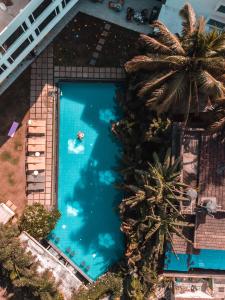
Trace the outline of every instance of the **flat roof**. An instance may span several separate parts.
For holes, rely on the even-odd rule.
[[[168,28],[171,32],[176,33],[181,33],[182,27],[182,20],[180,16],[179,15],[179,11],[187,2],[191,4],[196,13],[197,17],[202,16],[203,16],[207,19],[211,15],[218,4],[218,1],[212,0],[188,0],[190,1],[182,0],[168,0],[165,2],[167,3],[162,6],[159,16],[159,20],[163,22]]]
[[[0,32],[2,32],[8,25],[20,12],[31,0],[11,0],[12,5],[8,6],[6,6],[6,10],[2,9],[4,8],[0,6]]]
[[[136,13],[140,13],[144,9],[148,9],[148,16],[150,16],[153,9],[153,7],[157,7],[160,11],[162,4],[157,0],[125,0],[125,3],[121,11],[119,12],[109,8],[109,1],[104,1],[101,3],[96,3],[93,1],[87,0],[83,0],[79,2],[78,7],[80,11],[87,14],[104,20],[134,31],[147,34],[152,32],[152,28],[149,26],[148,22],[145,24],[141,24],[133,20],[129,21],[126,20],[127,8],[130,7],[134,9]]]
[[[82,284],[82,282],[63,264],[52,254],[46,249],[37,241],[26,232],[22,232],[19,237],[25,248],[27,252],[29,252],[36,258],[39,263],[38,270],[40,273],[46,271],[51,272],[55,279],[55,281],[59,283],[59,288],[62,293],[66,299],[70,299],[71,296],[74,290],[77,290]]]
[[[15,214],[10,208],[3,203],[0,203],[0,223],[6,224]]]

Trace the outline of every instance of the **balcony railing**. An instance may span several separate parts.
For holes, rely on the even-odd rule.
[[[0,34],[0,85],[25,58],[33,55],[32,52],[38,44],[54,27],[79,0],[31,0],[25,7]]]

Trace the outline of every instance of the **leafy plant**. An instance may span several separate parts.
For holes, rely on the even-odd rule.
[[[0,223],[0,276],[6,280],[8,284],[12,286],[13,292],[18,296],[19,300],[21,296],[25,299],[44,300],[63,300],[62,296],[58,293],[57,289],[57,285],[54,281],[50,273],[46,272],[39,274],[37,271],[38,264],[30,254],[25,252],[24,248],[21,246],[19,238],[18,239],[19,232],[18,228],[14,226],[5,226]]]
[[[76,293],[75,294],[73,299],[76,300],[95,300],[99,299],[104,296],[109,295],[110,295],[115,299],[121,296],[122,292],[123,280],[119,274],[109,273],[107,273],[95,282],[88,287],[88,290],[84,289],[85,290],[82,289]]]
[[[56,224],[58,219],[60,218],[60,214],[58,210],[47,211],[44,207],[44,206],[39,203],[36,203],[31,206],[27,206],[20,221],[20,225],[21,229],[27,232],[32,236],[37,239],[40,240],[47,237],[49,233],[53,230]]]
[[[225,47],[225,33],[219,31],[213,30],[209,32],[205,32],[205,21],[202,17],[197,20],[194,12],[192,8],[188,3],[179,11],[183,20],[182,27],[182,33],[179,37],[171,33],[165,25],[159,21],[155,21],[152,25],[157,33],[155,38],[141,34],[140,41],[140,46],[145,54],[137,56],[132,59],[125,64],[125,68],[128,74],[140,74],[138,84],[136,84],[138,97],[144,100],[147,107],[156,111],[159,115],[170,110],[175,105],[179,107],[178,112],[182,111],[186,116],[186,122],[191,108],[193,108],[194,112],[198,112],[203,105],[206,105],[205,98],[213,105],[219,97],[221,102],[225,92],[223,76],[225,72],[224,45]]]

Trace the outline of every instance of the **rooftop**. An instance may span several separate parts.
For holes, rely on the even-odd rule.
[[[30,1],[31,0],[12,0],[8,1],[5,1],[7,5],[4,8],[3,2],[0,2],[0,32],[2,32],[8,25],[20,12]]]
[[[196,225],[194,242],[195,248],[200,249],[218,249],[224,250],[225,248],[225,213],[223,212],[219,212],[215,214],[214,213],[213,217],[209,215],[201,213],[197,213],[196,218]]]
[[[26,232],[22,232],[20,236],[20,240],[26,245],[26,251],[31,253],[36,258],[39,263],[39,272],[50,271],[54,277],[56,281],[60,283],[59,288],[64,295],[65,299],[69,299],[74,289],[78,289],[82,284],[80,280],[64,265],[51,253],[46,249],[38,242],[28,234]]]
[[[210,16],[218,5],[219,1],[211,0],[197,0],[199,1],[193,0],[186,1],[184,0],[167,0],[165,5],[163,5],[161,11],[160,10],[159,20],[163,22],[169,29],[171,31],[174,33],[180,33],[181,31],[182,25],[181,27],[182,22],[181,18],[179,16],[179,11],[184,5],[187,2],[191,4],[195,11],[197,16],[204,16],[207,20]],[[176,22],[173,21],[176,20]]]
[[[116,10],[110,9],[108,5],[109,1],[103,1],[103,3],[96,3],[89,0],[82,0],[78,5],[80,11],[82,12],[115,24],[123,27],[129,29],[147,34],[151,31],[151,29],[148,23],[144,24],[140,24],[139,22],[131,21],[126,21],[126,16],[127,8],[130,7],[134,9],[135,11],[140,13],[143,9],[148,9],[148,17],[151,14],[153,7],[161,7],[160,1],[156,0],[126,0],[123,9],[119,12],[114,11]]]
[[[218,134],[210,135],[200,128],[189,128],[184,130],[176,124],[174,127],[175,132],[174,137],[177,149],[173,151],[180,155],[183,161],[183,169],[182,173],[183,181],[189,185],[197,191],[197,199],[193,199],[181,205],[182,212],[193,222],[194,228],[183,229],[182,232],[187,238],[193,242],[193,246],[174,234],[173,237],[173,247],[167,251],[166,265],[168,264],[168,270],[174,270],[187,272],[193,269],[225,270],[225,265],[222,263],[225,258],[225,178],[224,174],[225,168],[225,149],[223,140],[223,136]],[[211,200],[214,205],[215,210],[211,211],[205,207]]]

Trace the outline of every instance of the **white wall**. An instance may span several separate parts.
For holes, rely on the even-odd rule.
[[[225,0],[187,0],[189,1],[181,0],[167,0],[165,5],[163,5],[163,6],[160,13],[159,18],[172,32],[177,33],[175,32],[180,32],[181,28],[181,19],[179,15],[179,10],[183,7],[186,2],[190,3],[194,9],[198,17],[199,16],[203,16],[207,19],[216,14],[217,15],[217,19],[221,21],[223,20],[225,24],[225,14],[217,13],[216,10],[219,6],[220,4],[225,5]]]

